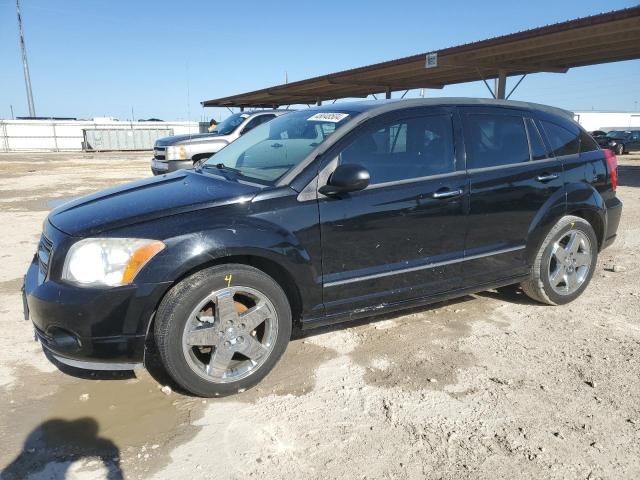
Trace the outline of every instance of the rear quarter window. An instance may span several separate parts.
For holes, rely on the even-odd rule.
[[[551,146],[552,154],[556,157],[568,155],[573,155],[579,153],[579,145],[580,143],[578,134],[574,133],[563,127],[554,123],[546,121],[541,121],[541,123]]]
[[[587,152],[592,151],[599,150],[599,147],[596,141],[585,131],[581,131],[580,136],[580,152]]]

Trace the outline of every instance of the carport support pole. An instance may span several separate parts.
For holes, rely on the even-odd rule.
[[[385,98],[387,99],[391,99],[391,89],[389,88],[387,88],[385,92]]]
[[[505,99],[506,87],[506,74],[504,70],[499,70],[498,76],[495,80],[495,86],[494,90],[496,99]]]
[[[244,112],[244,108],[242,105],[240,108],[240,112]]]
[[[317,100],[316,105],[319,106],[323,105],[322,104],[322,100],[318,99]]]

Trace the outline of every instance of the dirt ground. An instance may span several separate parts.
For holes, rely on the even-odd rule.
[[[253,478],[279,479],[494,478],[640,479],[640,170],[640,155],[620,157],[620,195],[625,205],[617,242],[601,254],[594,279],[584,295],[569,306],[551,307],[534,304],[512,287],[354,324],[311,332],[293,340],[279,365],[257,388],[226,399],[207,400],[161,391],[162,373],[141,370],[130,374],[64,374],[46,360],[28,322],[22,321],[21,279],[33,255],[46,213],[61,201],[149,174],[149,154],[59,154],[0,154],[0,402],[0,467],[3,479],[100,478],[120,479]]]

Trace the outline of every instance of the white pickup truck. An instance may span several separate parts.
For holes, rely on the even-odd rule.
[[[247,132],[261,124],[269,121],[278,116],[289,112],[285,110],[260,110],[258,111],[244,112],[233,114],[218,124],[216,130],[210,133],[203,133],[171,136],[158,139],[154,145],[154,156],[151,161],[151,169],[154,175],[162,174],[185,168],[192,168],[195,163],[212,155]]]

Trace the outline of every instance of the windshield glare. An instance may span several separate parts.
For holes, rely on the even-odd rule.
[[[228,135],[232,133],[249,115],[245,113],[237,113],[228,117],[223,121],[219,123],[213,133],[219,135]]]
[[[271,184],[300,162],[315,148],[351,118],[351,114],[344,112],[320,112],[312,110],[284,114],[252,130],[211,157],[205,162],[204,167],[213,167],[220,165],[232,169],[241,176],[263,183]]]

